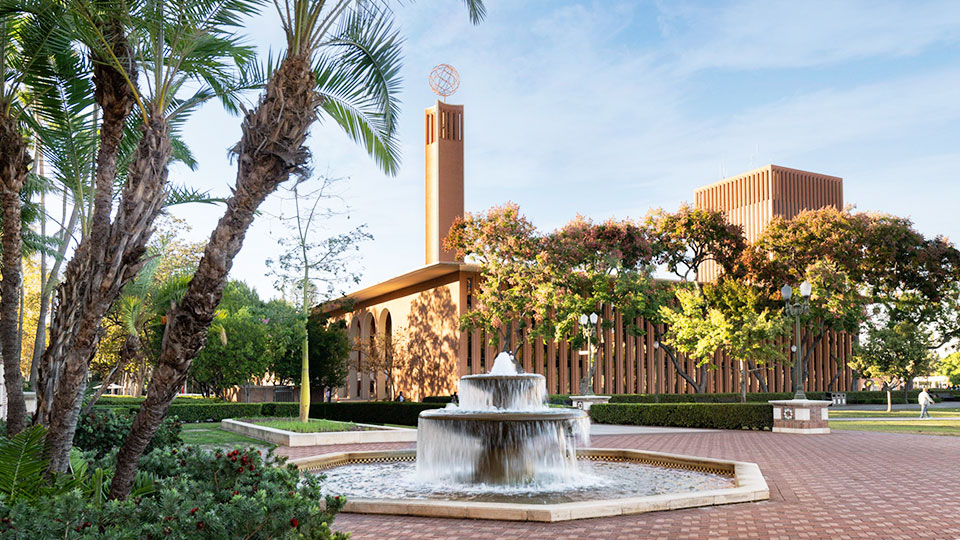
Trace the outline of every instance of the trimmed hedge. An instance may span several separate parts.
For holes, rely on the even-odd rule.
[[[721,429],[743,429],[768,430],[773,428],[773,406],[766,403],[669,403],[650,404],[644,403],[593,404],[589,412],[591,418],[595,423]]]
[[[427,396],[422,399],[422,403],[440,403],[444,404],[451,403],[453,398],[452,396]]]
[[[176,416],[179,421],[185,423],[193,423],[213,421],[220,421],[227,418],[261,416],[262,403],[213,403],[189,404],[173,402],[166,416],[171,418]],[[102,405],[98,403],[93,410],[112,410],[118,413],[127,413],[136,414],[141,404],[107,405]]]
[[[342,402],[340,403],[312,403],[310,409],[310,417],[361,423],[382,424],[391,424],[411,426],[417,426],[420,411],[442,408],[446,405],[438,403],[398,402]],[[294,417],[298,415],[299,403],[263,403],[262,416],[279,417]]]
[[[103,395],[97,401],[96,406],[107,405],[140,405],[145,401],[146,397],[119,396]],[[173,404],[197,404],[220,403],[224,403],[224,401],[218,398],[210,398],[187,396],[179,396],[174,399]]]

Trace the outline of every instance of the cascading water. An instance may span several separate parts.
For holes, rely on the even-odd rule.
[[[572,482],[577,476],[576,444],[587,444],[589,439],[589,419],[584,411],[569,409],[551,409],[546,405],[547,393],[543,375],[517,373],[513,359],[506,352],[498,354],[490,374],[463,376],[460,383],[460,403],[446,408],[422,412],[419,418],[416,467],[418,480],[429,483],[479,484],[504,486],[545,485]]]

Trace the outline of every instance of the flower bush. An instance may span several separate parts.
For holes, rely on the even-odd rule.
[[[299,471],[271,453],[263,456],[254,448],[210,452],[191,447],[167,447],[154,450],[142,459],[141,470],[155,478],[155,489],[152,493],[122,501],[94,502],[77,490],[55,497],[42,496],[8,505],[0,499],[0,537],[14,539],[58,538],[69,539],[193,539],[232,540],[240,538],[269,539],[347,540],[348,535],[332,531],[330,527],[336,514],[345,502],[342,498],[321,496],[320,478],[313,475],[300,476]]]

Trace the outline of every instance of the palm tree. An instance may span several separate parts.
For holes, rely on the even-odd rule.
[[[41,375],[51,381],[39,386],[44,395],[40,415],[49,428],[46,442],[51,474],[65,470],[92,359],[100,338],[100,322],[124,288],[139,272],[155,220],[167,196],[167,167],[174,150],[171,134],[200,104],[217,97],[232,111],[237,111],[237,93],[257,83],[244,76],[242,66],[253,59],[253,49],[242,42],[236,31],[243,17],[254,13],[260,0],[192,0],[188,1],[146,0],[129,13],[118,12],[126,3],[85,3],[78,1],[74,3],[79,37],[92,50],[96,94],[103,114],[92,218],[89,231],[79,244],[57,292],[57,306],[50,324],[50,344],[41,363]],[[105,124],[120,116],[129,102],[140,123],[140,136],[129,167],[120,172],[117,159],[124,132],[116,129],[109,141],[104,138]],[[126,174],[112,222],[114,182]],[[142,71],[145,89],[139,88],[136,72]]]
[[[270,69],[268,83],[256,107],[244,115],[241,140],[233,149],[238,165],[236,188],[206,247],[204,255],[183,299],[169,314],[162,347],[146,398],[134,421],[130,433],[119,453],[110,495],[113,499],[125,499],[133,484],[139,458],[158,428],[180,386],[185,380],[192,361],[204,344],[231,265],[260,204],[292,175],[305,176],[310,155],[304,144],[310,127],[322,113],[332,119],[366,150],[387,173],[395,173],[398,165],[398,148],[394,135],[398,106],[400,39],[388,10],[372,9],[372,3],[347,0],[273,0],[285,33],[287,48],[275,70]],[[478,23],[485,14],[481,0],[466,0],[473,22]]]
[[[45,84],[51,77],[51,63],[48,58],[64,41],[55,16],[43,11],[29,12],[13,10],[6,2],[0,5],[0,215],[2,219],[2,264],[0,290],[0,346],[2,350],[5,384],[8,394],[7,432],[10,437],[23,430],[27,423],[20,370],[20,345],[17,313],[22,282],[21,269],[23,245],[21,195],[32,164],[27,136],[30,104],[29,88]],[[29,2],[30,7],[36,7],[37,2]]]

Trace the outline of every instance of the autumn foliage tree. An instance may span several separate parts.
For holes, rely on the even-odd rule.
[[[461,317],[461,328],[465,330],[482,329],[487,331],[491,345],[507,350],[517,347],[511,338],[517,335],[517,343],[522,343],[526,336],[544,317],[547,293],[542,286],[544,275],[538,266],[538,257],[542,252],[543,240],[532,223],[520,213],[517,204],[507,203],[479,214],[468,214],[455,220],[444,242],[445,248],[456,252],[458,256],[479,264],[480,281],[475,293],[476,307]]]

